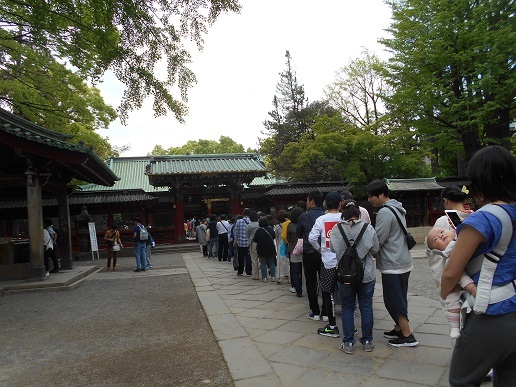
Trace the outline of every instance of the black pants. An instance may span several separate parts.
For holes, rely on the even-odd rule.
[[[238,254],[238,259],[239,265],[238,270],[238,274],[243,274],[244,268],[245,266],[245,270],[246,274],[251,275],[252,273],[252,267],[251,258],[249,250],[249,247],[242,247],[238,246],[237,248]]]
[[[306,289],[308,297],[309,302],[309,306],[311,310],[314,315],[321,315],[321,310],[319,306],[317,291],[318,278],[320,274],[320,269],[322,261],[320,253],[316,251],[309,253],[303,252],[303,265],[306,283]],[[325,308],[325,302],[323,298],[322,311],[322,315],[327,315]]]
[[[227,262],[229,245],[228,242],[228,234],[226,233],[220,234],[219,232],[219,241],[218,256],[218,260],[221,261],[223,260]]]
[[[202,248],[203,256],[206,256],[204,257],[208,256],[208,245],[202,245]]]
[[[50,259],[52,260],[53,266],[53,270],[55,271],[59,271],[58,258],[57,260],[56,254],[54,249],[45,249],[44,254],[44,262],[46,270],[46,271],[50,271]]]

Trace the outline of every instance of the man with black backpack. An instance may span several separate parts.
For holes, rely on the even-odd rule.
[[[377,266],[381,273],[384,304],[395,324],[394,329],[384,332],[384,337],[388,338],[389,345],[397,347],[417,346],[418,342],[413,335],[409,325],[408,312],[408,301],[407,297],[409,276],[413,267],[412,259],[405,234],[406,224],[405,217],[406,211],[400,202],[389,197],[390,192],[385,182],[376,179],[367,186],[368,201],[376,208],[381,208],[377,211],[375,228],[380,246],[377,259]],[[401,220],[398,224],[397,216]]]

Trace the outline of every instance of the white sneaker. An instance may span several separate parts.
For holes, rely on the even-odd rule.
[[[267,278],[264,278],[263,281],[265,283],[267,283]]]
[[[290,290],[291,291],[289,292],[296,293],[296,289],[293,287],[291,287]]]
[[[322,319],[324,322],[328,322],[329,320],[328,316],[323,315],[322,318]]]
[[[276,282],[276,281],[275,277],[271,277],[271,282]]]
[[[47,271],[45,275],[45,277],[49,277],[49,271]]]

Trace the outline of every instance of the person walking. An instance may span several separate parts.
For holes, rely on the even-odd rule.
[[[405,212],[401,202],[389,197],[390,193],[386,183],[380,180],[375,180],[367,186],[368,201],[376,208],[380,208],[377,214],[375,227],[380,247],[377,258],[377,266],[381,273],[384,304],[395,324],[394,329],[384,332],[384,337],[388,338],[388,344],[395,347],[417,346],[418,342],[415,338],[410,328],[408,314],[408,300],[407,296],[409,277],[413,267],[412,259],[404,233],[391,209],[396,212],[402,223],[406,229]]]

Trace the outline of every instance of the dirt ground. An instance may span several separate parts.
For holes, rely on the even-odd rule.
[[[200,386],[232,386],[233,382],[186,269],[178,274],[185,266],[181,253],[169,254],[153,256],[154,269],[144,273],[133,273],[134,258],[120,258],[117,272],[100,272],[90,277],[75,290],[67,291],[30,293],[0,296],[0,386]],[[105,265],[105,260],[100,259],[99,266]]]

